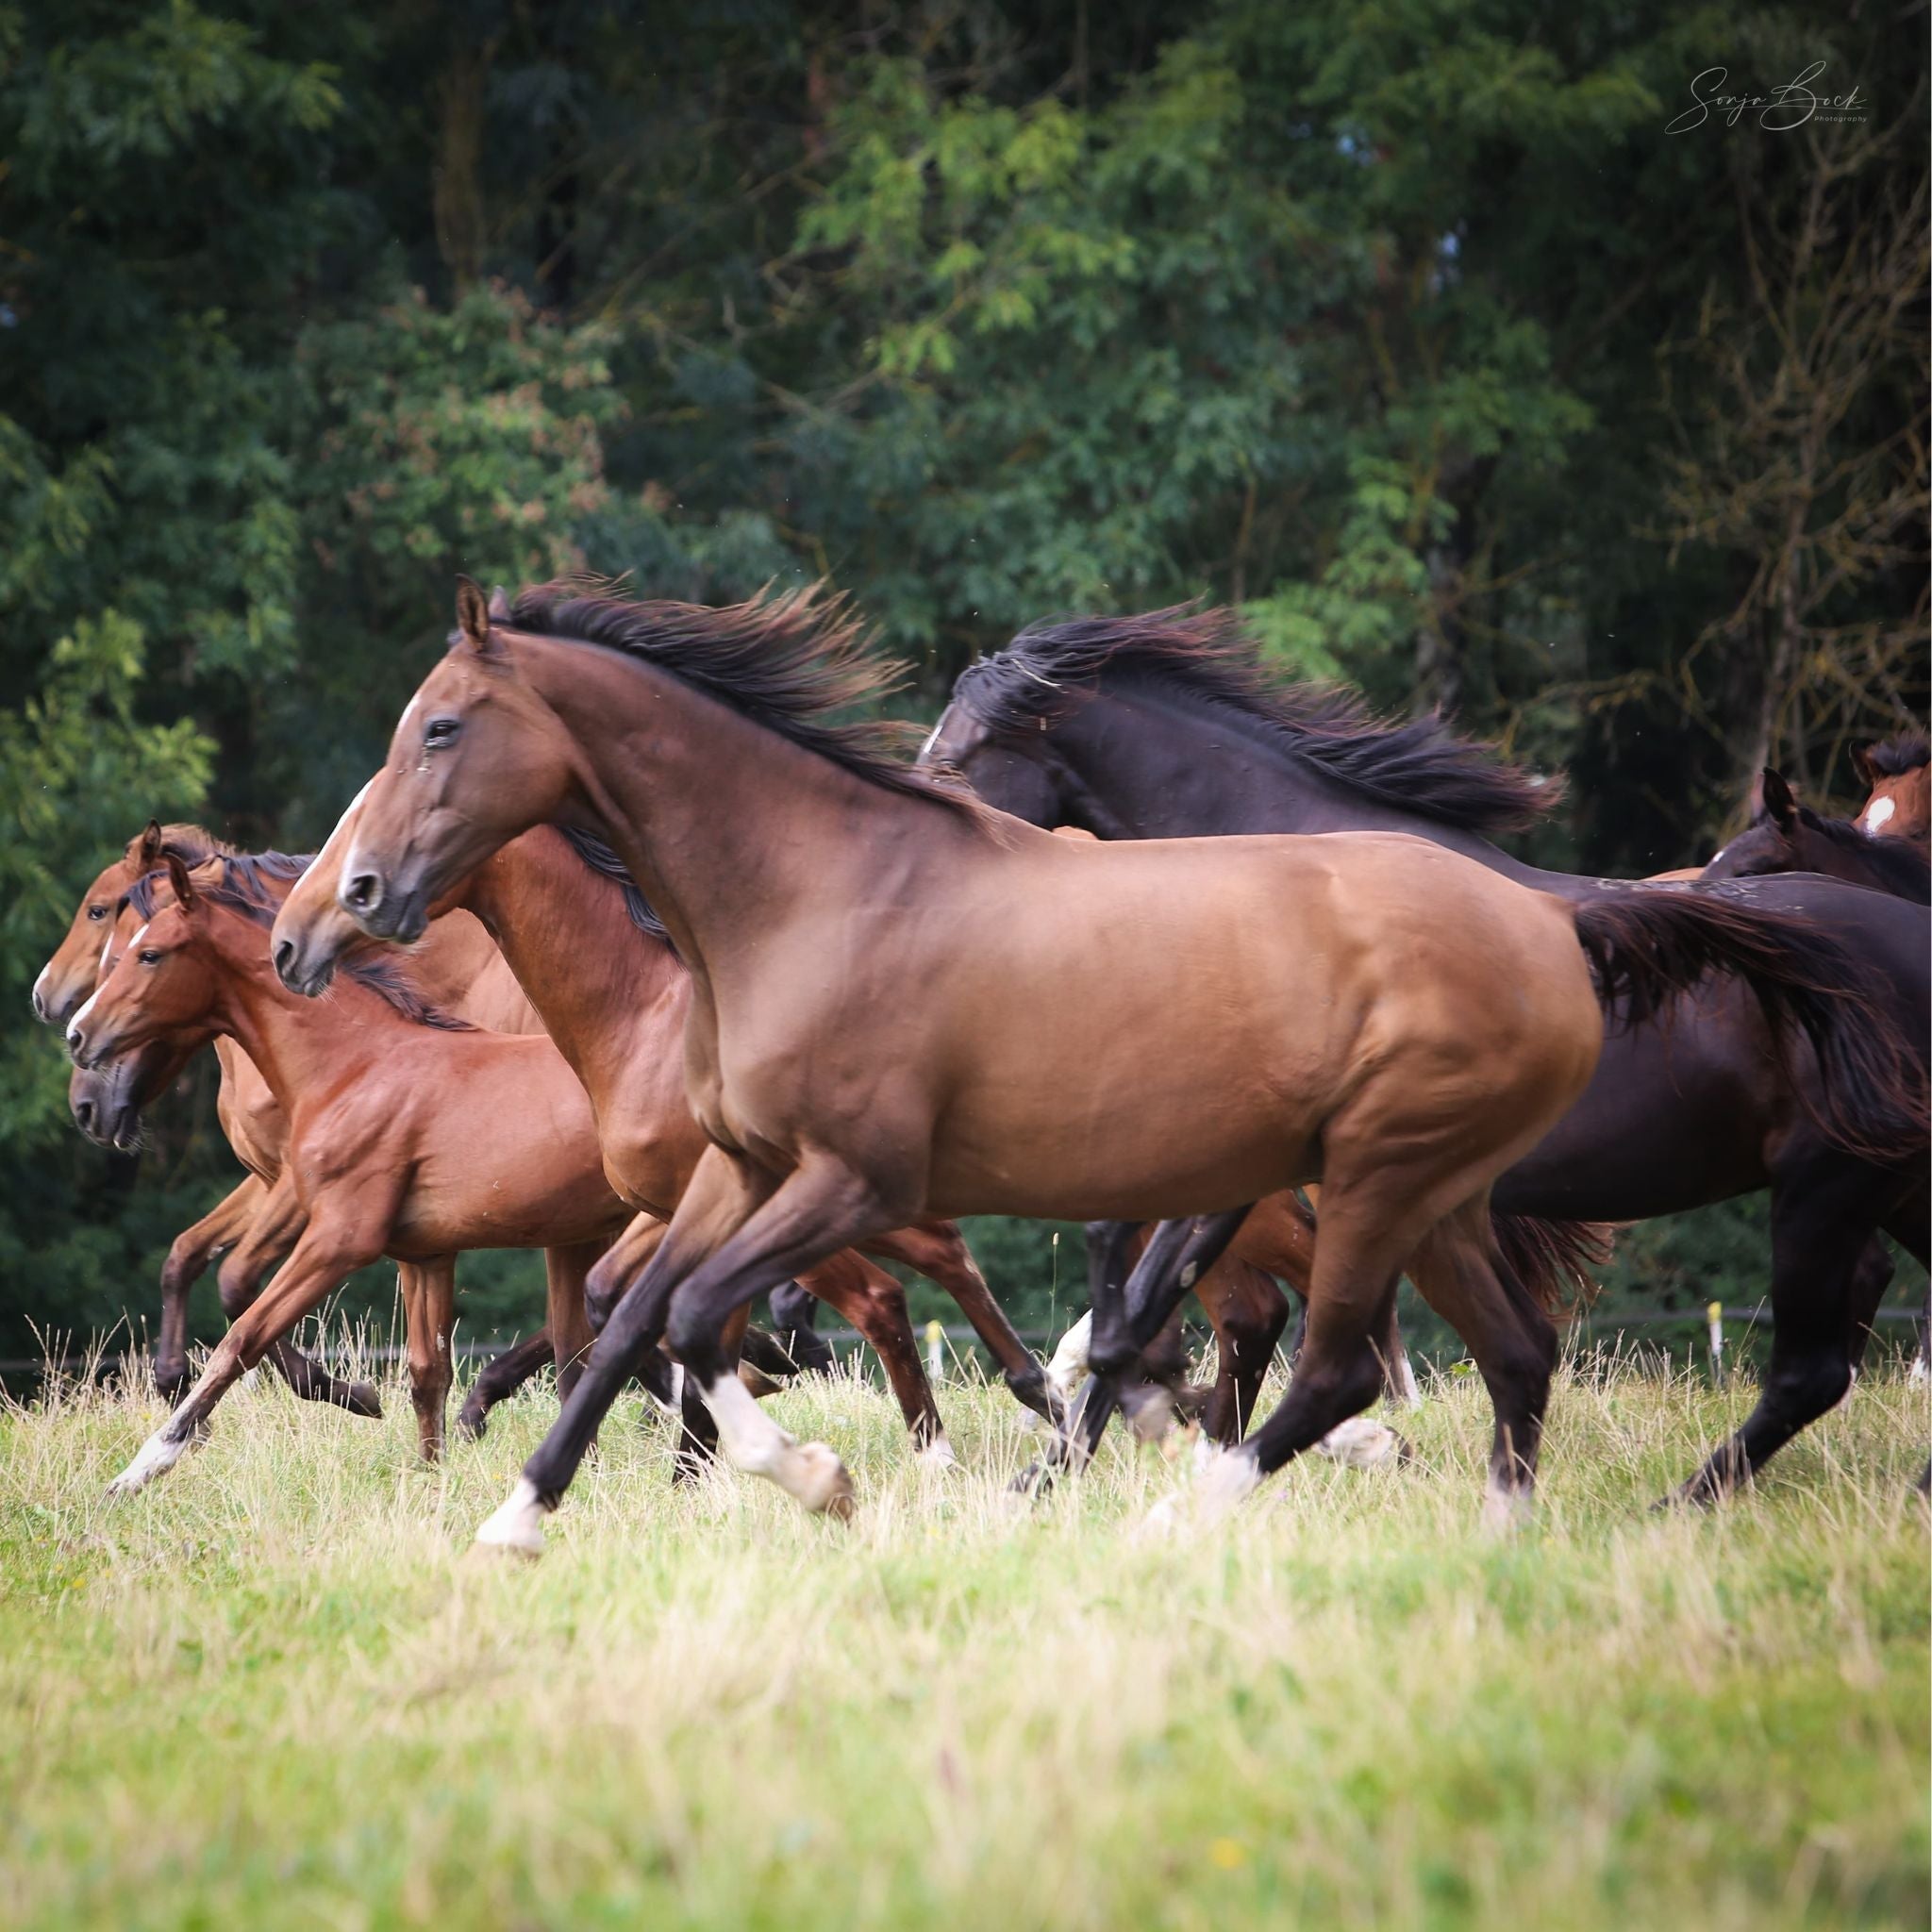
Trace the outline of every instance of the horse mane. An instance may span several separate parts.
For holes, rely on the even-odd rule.
[[[908,728],[879,720],[830,723],[830,715],[896,689],[906,673],[904,664],[872,656],[863,647],[861,625],[843,596],[817,584],[725,607],[624,599],[607,580],[563,579],[521,590],[512,603],[508,627],[615,650],[661,669],[749,719],[882,790],[931,801],[978,822],[985,809],[963,786],[906,762],[900,751]]]
[[[1235,610],[1188,605],[1125,617],[1081,616],[1032,625],[1004,650],[975,661],[955,681],[954,693],[990,731],[1008,736],[1047,729],[1092,695],[1103,674],[1159,683],[1208,704],[1241,715],[1332,779],[1358,792],[1458,828],[1488,835],[1527,828],[1557,801],[1562,787],[1499,761],[1490,746],[1456,736],[1438,712],[1409,721],[1380,719],[1356,692],[1339,687],[1276,682]]]
[[[1911,840],[1873,836],[1853,820],[1827,817],[1800,804],[1799,816],[1807,828],[1864,864],[1884,882],[1884,890],[1923,904],[1932,903],[1932,858]]]
[[[1879,776],[1895,777],[1927,766],[1932,759],[1932,746],[1925,734],[1909,732],[1875,743],[1866,748],[1865,758],[1870,769]]]
[[[641,933],[675,953],[671,937],[617,854],[597,835],[571,826],[558,826],[558,831],[587,867],[595,874],[622,888],[626,911],[633,925]]]
[[[249,856],[229,851],[210,856],[222,870],[213,879],[199,877],[194,881],[196,892],[215,903],[239,912],[262,928],[272,928],[280,901],[267,890],[264,880],[291,881],[305,873],[316,855],[292,855],[273,851]],[[408,1023],[449,1031],[475,1031],[472,1024],[424,999],[393,958],[374,955],[342,962],[341,972],[350,979],[371,990]],[[151,921],[157,909],[156,888],[170,877],[164,869],[147,873],[130,888],[127,901],[139,917]]]

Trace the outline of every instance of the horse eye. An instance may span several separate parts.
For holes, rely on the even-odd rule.
[[[97,922],[105,917],[107,909],[104,905],[92,905],[88,909],[87,916],[90,921]]]
[[[448,744],[458,736],[460,726],[459,720],[448,717],[441,717],[428,722],[424,734],[425,747],[435,747]]]
[[[151,967],[158,964],[162,957],[158,951],[152,949],[143,949],[139,956],[139,960],[142,965]]]

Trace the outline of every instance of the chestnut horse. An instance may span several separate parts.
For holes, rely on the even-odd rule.
[[[232,1040],[216,1036],[212,1043],[221,1071],[216,1111],[225,1137],[250,1176],[173,1242],[161,1273],[161,1318],[153,1374],[162,1399],[176,1403],[188,1389],[187,1310],[191,1290],[216,1256],[226,1255],[217,1279],[222,1306],[230,1319],[253,1300],[264,1279],[293,1247],[303,1216],[292,1188],[278,1188],[287,1124],[265,1081]],[[36,982],[33,1006],[40,1018],[62,1027],[95,987],[113,955],[113,925],[140,881],[155,873],[170,851],[192,868],[215,856],[242,857],[198,825],[151,822],[85,891],[61,942]],[[540,1021],[478,924],[452,920],[408,963],[407,979],[426,1004],[483,1028],[511,1033],[541,1032]],[[70,1081],[70,1108],[84,1136],[125,1152],[137,1145],[142,1111],[172,1086],[206,1041],[158,1042],[98,1070],[75,1069]],[[276,1341],[267,1357],[303,1399],[329,1402],[367,1416],[381,1413],[374,1386],[341,1382],[287,1341]],[[547,1329],[480,1375],[460,1418],[467,1433],[480,1434],[489,1407],[555,1357]],[[399,1285],[405,1308],[452,1306],[453,1283],[441,1278],[454,1264],[441,1258],[399,1265]],[[545,1252],[551,1303],[574,1307],[598,1250]],[[286,881],[307,861],[269,853],[251,861],[254,877]],[[575,1361],[567,1355],[559,1374],[566,1387],[575,1378]]]
[[[1603,1006],[1621,998],[1642,1011],[1716,966],[1743,973],[1784,1027],[1801,1024],[1831,1058],[1908,1108],[1903,1053],[1854,994],[1858,971],[1827,931],[1703,894],[1666,889],[1574,903],[1529,891],[1420,839],[1380,836],[1074,844],[999,815],[884,756],[875,730],[829,719],[880,688],[884,670],[858,652],[856,624],[812,591],[720,610],[539,586],[492,609],[464,580],[451,646],[410,701],[359,808],[339,896],[366,932],[412,941],[443,893],[518,833],[558,820],[606,836],[663,922],[693,980],[685,1033],[686,1092],[709,1141],[655,1259],[612,1317],[560,1418],[481,1539],[531,1552],[622,1380],[662,1333],[700,1382],[728,1457],[814,1507],[850,1508],[850,1478],[828,1445],[797,1445],[741,1390],[723,1341],[726,1321],[758,1291],[850,1242],[922,1216],[986,1212],[1082,1220],[1209,1215],[1179,1270],[1208,1263],[1262,1194],[1318,1179],[1324,1191],[1301,1371],[1261,1431],[1221,1459],[1209,1493],[1230,1500],[1372,1400],[1382,1382],[1373,1342],[1405,1264],[1425,1243],[1440,1257],[1438,1302],[1472,1348],[1496,1405],[1488,1509],[1507,1521],[1528,1503],[1556,1345],[1550,1324],[1495,1263],[1489,1189],[1583,1092],[1603,1045]]]
[[[1846,1391],[1851,1346],[1891,1276],[1880,1227],[1924,1261],[1928,1233],[1923,1181],[1928,940],[1924,912],[1821,879],[1762,880],[1731,888],[1772,913],[1810,915],[1836,933],[1911,1065],[1901,1081],[1821,1059],[1809,1040],[1787,1058],[1757,1003],[1719,976],[1672,1005],[1666,1028],[1614,1026],[1589,1091],[1551,1136],[1496,1182],[1495,1208],[1507,1215],[1598,1224],[1644,1220],[1770,1187],[1775,1346],[1757,1410],[1684,1487],[1687,1498],[1720,1497]],[[1420,835],[1519,883],[1579,903],[1598,898],[1609,883],[1536,868],[1497,848],[1491,836],[1530,824],[1553,791],[1449,734],[1434,717],[1383,725],[1344,692],[1282,686],[1268,675],[1233,612],[1185,609],[1039,625],[962,674],[925,755],[960,771],[991,804],[1043,824],[1077,824],[1108,840],[1379,830]]]
[[[1856,818],[1860,827],[1875,837],[1910,841],[1924,848],[1932,839],[1932,770],[1927,770],[1932,750],[1924,734],[1915,733],[1894,738],[1853,752],[1854,766],[1870,793]]]

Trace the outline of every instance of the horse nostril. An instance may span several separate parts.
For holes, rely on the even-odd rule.
[[[72,1057],[78,1062],[84,1044],[84,1035],[76,1024],[69,1028],[65,1037],[66,1044]]]
[[[40,988],[36,986],[31,993],[32,1008],[37,1018],[44,1024],[50,1017],[45,1002]]]
[[[91,1135],[92,1131],[94,1113],[94,1104],[88,1100],[82,1100],[75,1103],[74,1110],[76,1124],[83,1133]]]
[[[292,940],[283,939],[275,945],[273,956],[273,962],[278,977],[286,984],[289,980],[294,960],[295,949]]]
[[[358,913],[369,913],[380,905],[382,894],[381,883],[377,875],[369,871],[358,874],[344,881],[340,891],[341,900],[346,908]]]

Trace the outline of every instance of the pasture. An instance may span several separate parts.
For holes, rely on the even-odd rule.
[[[1558,1376],[1535,1526],[1501,1541],[1475,1530],[1490,1407],[1474,1376],[1429,1378],[1407,1467],[1363,1474],[1304,1457],[1221,1529],[1163,1540],[1137,1527],[1189,1465],[1112,1435],[1089,1477],[1026,1507],[1003,1490],[1033,1444],[1004,1391],[949,1381],[939,1391],[963,1471],[917,1468],[891,1403],[857,1376],[795,1385],[770,1405],[789,1429],[835,1443],[855,1473],[859,1507],[849,1526],[806,1516],[774,1486],[725,1471],[672,1491],[669,1424],[624,1396],[534,1567],[468,1547],[557,1411],[547,1383],[498,1411],[488,1438],[424,1469],[400,1381],[379,1424],[298,1404],[264,1376],[235,1391],[205,1445],[166,1485],[109,1506],[104,1485],[162,1413],[151,1395],[72,1387],[0,1417],[0,1921],[10,1927],[364,1926],[1608,1926],[1924,1925],[1926,1890],[1926,1512],[1910,1490],[1926,1452],[1927,1402],[1890,1357],[1726,1509],[1654,1515],[1646,1506],[1746,1412],[1755,1391],[1588,1358]]]

